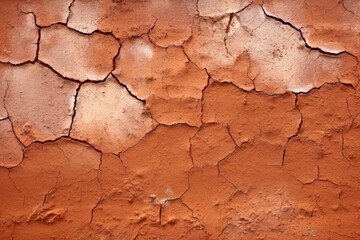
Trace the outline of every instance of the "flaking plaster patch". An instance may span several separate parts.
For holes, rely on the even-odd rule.
[[[109,152],[118,153],[137,143],[145,134],[153,129],[155,123],[147,112],[142,102],[132,97],[128,92],[125,87],[122,86],[110,75],[105,82],[96,84],[90,83],[86,83],[80,88],[77,100],[76,113],[71,133],[71,137],[87,141],[92,144],[97,148],[104,152]]]

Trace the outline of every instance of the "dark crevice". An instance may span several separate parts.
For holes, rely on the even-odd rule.
[[[56,180],[54,185],[53,188],[52,188],[45,194],[42,205],[44,206],[46,203],[49,196],[56,191],[57,187],[58,187],[59,177],[61,173],[61,168],[58,172],[57,177],[56,175]]]
[[[111,73],[111,71],[104,79],[98,80],[93,80],[87,79],[83,81],[82,81],[75,79],[63,76],[62,74],[57,71],[50,65],[40,60],[39,60],[36,62],[43,66],[49,69],[54,73],[60,77],[61,78],[65,80],[67,80],[75,83],[82,84],[87,83],[91,83],[95,84],[105,82],[107,78]]]
[[[38,61],[39,57],[40,46],[41,36],[41,30],[39,27],[38,32],[38,34],[37,47],[35,59],[35,61]]]
[[[159,225],[162,225],[162,204],[160,204],[159,207]]]
[[[123,163],[122,158],[121,160],[121,155],[125,152],[139,144],[140,142],[144,141],[144,138],[145,138],[149,135],[155,132],[158,128],[158,127],[162,126],[166,126],[163,124],[157,123],[155,127],[151,130],[145,134],[143,138],[139,139],[136,143],[129,147],[128,147],[125,149],[121,151],[117,154],[115,155],[118,155],[122,163]],[[126,168],[125,164],[123,164],[125,167]]]
[[[10,123],[12,129],[12,133],[13,132],[15,137],[17,140],[22,146],[24,149],[26,146],[24,144],[20,139],[17,134],[15,130],[14,125],[12,121],[11,116],[6,106],[6,100],[8,93],[9,90],[9,86],[8,81],[5,81],[7,86],[6,88],[4,97],[3,102],[3,106],[5,110],[8,117],[7,117]]]
[[[83,84],[79,84],[76,90],[74,97],[74,105],[72,111],[73,109],[72,117],[69,129],[68,136],[70,137],[74,121],[76,115],[77,101],[79,92],[82,85]]]
[[[41,28],[44,29],[52,27],[54,25],[60,25],[65,26],[68,30],[73,31],[77,33],[82,35],[91,36],[95,34],[100,34],[110,36],[117,40],[119,43],[120,39],[115,36],[112,32],[107,32],[99,30],[98,29],[90,33],[82,32],[81,31],[68,26],[64,23],[58,22],[59,23],[54,23],[48,26],[44,27]]]
[[[230,13],[229,18],[228,24],[227,24],[225,33],[228,34],[229,33],[232,21],[235,14],[234,13]]]
[[[73,6],[75,2],[75,0],[72,0],[71,4],[69,5],[68,10],[69,13],[66,20],[65,24],[67,25],[69,21],[71,14],[72,14],[71,9]]]
[[[182,199],[179,199],[184,206],[191,212],[192,218],[196,219],[200,224],[201,222],[201,220],[197,217],[194,215],[194,210],[187,205]]]
[[[227,124],[226,127],[227,131],[229,135],[232,140],[232,141],[236,147],[240,147],[239,146],[236,142],[236,141],[233,136],[231,132],[229,124]]]
[[[31,143],[27,146],[26,146],[25,150],[35,144],[41,144],[52,143],[56,143],[58,140],[63,139],[67,139],[80,143],[90,146],[92,149],[101,154],[103,152],[101,151],[88,142],[84,140],[77,139],[73,137],[70,137],[65,135],[54,139],[41,141],[38,140]]]
[[[308,91],[304,92],[290,92],[298,96],[299,95],[308,95],[315,91],[319,90],[324,87],[327,86],[335,86],[339,84],[350,87],[354,89],[354,87],[350,84],[343,83],[339,82],[326,82],[321,85],[317,87],[311,87],[313,88]]]
[[[66,80],[74,82],[80,84],[82,83],[82,81],[74,79],[69,78],[64,76],[57,71],[50,65],[40,60],[39,60],[36,62],[43,66],[49,69],[61,78]]]
[[[0,121],[9,120],[9,117],[3,117],[5,118],[0,118]]]
[[[336,53],[327,51],[324,50],[319,47],[314,47],[308,44],[308,43],[302,31],[301,32],[301,28],[298,28],[291,23],[284,20],[278,17],[270,15],[271,14],[267,13],[263,5],[261,5],[261,8],[266,17],[267,17],[281,23],[290,27],[298,32],[299,32],[300,36],[304,43],[307,48],[311,50],[317,51],[324,54],[334,56],[338,56],[343,54],[347,54],[355,58],[358,60],[357,56],[347,51],[341,51]]]
[[[203,118],[204,108],[204,98],[206,89],[211,85],[211,81],[210,83],[211,77],[206,68],[205,67],[205,71],[208,77],[207,81],[207,85],[202,89],[202,93],[200,101],[201,107],[201,115],[200,117],[201,123],[205,123],[203,121],[204,116]]]
[[[41,34],[41,27],[39,24],[38,26],[36,14],[33,12],[25,12],[21,11],[26,14],[30,14],[34,17],[34,21],[35,25],[37,28],[38,33],[37,46],[35,58],[33,61],[29,61],[33,63],[37,61],[38,60],[40,44]]]
[[[200,16],[200,12],[198,6],[198,4],[200,0],[196,0],[196,5],[195,3],[196,8],[197,16]]]
[[[158,19],[156,18],[154,23],[149,29],[146,34],[149,41],[155,46],[162,48],[167,49],[167,47],[165,48],[158,45],[151,39],[150,35],[152,30],[156,27],[156,22],[157,24]],[[143,35],[145,35],[144,33]]]
[[[140,98],[130,91],[127,85],[123,83],[113,74],[112,75],[113,77],[119,84],[120,85],[126,89],[130,96],[131,96],[137,100],[143,103],[144,105],[146,102],[145,100]]]
[[[103,200],[103,196],[101,196],[101,197],[93,208],[92,207],[90,219],[90,225],[92,223],[94,216],[94,212],[97,207],[101,204]]]
[[[300,110],[298,103],[298,95],[295,95],[295,102],[293,111],[294,110],[295,110],[299,112],[300,116],[300,120],[297,130],[295,134],[289,137],[287,143],[291,141],[294,138],[298,137],[300,133],[303,123],[303,119],[302,112]]]
[[[340,0],[338,4],[342,4],[341,5],[345,11],[349,12],[354,15],[356,15],[353,11],[349,10],[345,5],[344,0]]]
[[[116,62],[118,58],[120,55],[121,48],[122,46],[118,40],[117,41],[119,45],[119,46],[118,50],[116,54],[113,58],[112,63],[112,70],[109,74],[109,75],[116,70]]]

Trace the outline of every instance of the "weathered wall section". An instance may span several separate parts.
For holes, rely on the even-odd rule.
[[[141,0],[0,0],[0,240],[93,239],[97,240],[146,239],[360,239],[360,95],[358,59],[360,55],[360,2],[356,0],[263,0]]]

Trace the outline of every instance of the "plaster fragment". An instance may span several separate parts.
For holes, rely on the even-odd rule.
[[[41,37],[39,55],[39,60],[51,66],[56,71],[64,77],[74,79],[82,82],[86,80],[99,81],[104,80],[113,68],[113,59],[117,55],[120,46],[116,39],[109,35],[99,33],[95,33],[91,35],[85,35],[69,29],[63,25],[53,25],[49,27],[41,30]]]
[[[142,102],[132,97],[128,92],[125,87],[121,86],[111,75],[105,82],[96,84],[90,83],[86,83],[81,86],[78,96],[76,109],[76,113],[72,127],[71,136],[77,139],[87,141],[94,146],[104,152],[111,152],[117,154],[134,145],[143,137],[155,127],[156,123],[152,120],[150,115],[147,111]]]
[[[27,146],[36,141],[41,141],[54,140],[59,137],[68,135],[72,119],[73,109],[77,84],[63,79],[49,69],[38,63],[33,64],[29,63],[21,66],[6,66],[0,68],[1,75],[0,76],[1,81],[7,81],[9,87],[5,99],[5,105],[14,128],[15,133],[22,143]]]

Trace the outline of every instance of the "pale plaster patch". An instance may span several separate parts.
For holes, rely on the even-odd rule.
[[[76,113],[74,120],[71,136],[75,138],[87,141],[104,152],[109,152],[118,153],[137,143],[146,133],[152,130],[155,124],[147,112],[142,102],[134,98],[127,92],[126,88],[122,86],[110,75],[105,82],[97,84],[87,83],[82,86],[79,92],[77,100]]]

